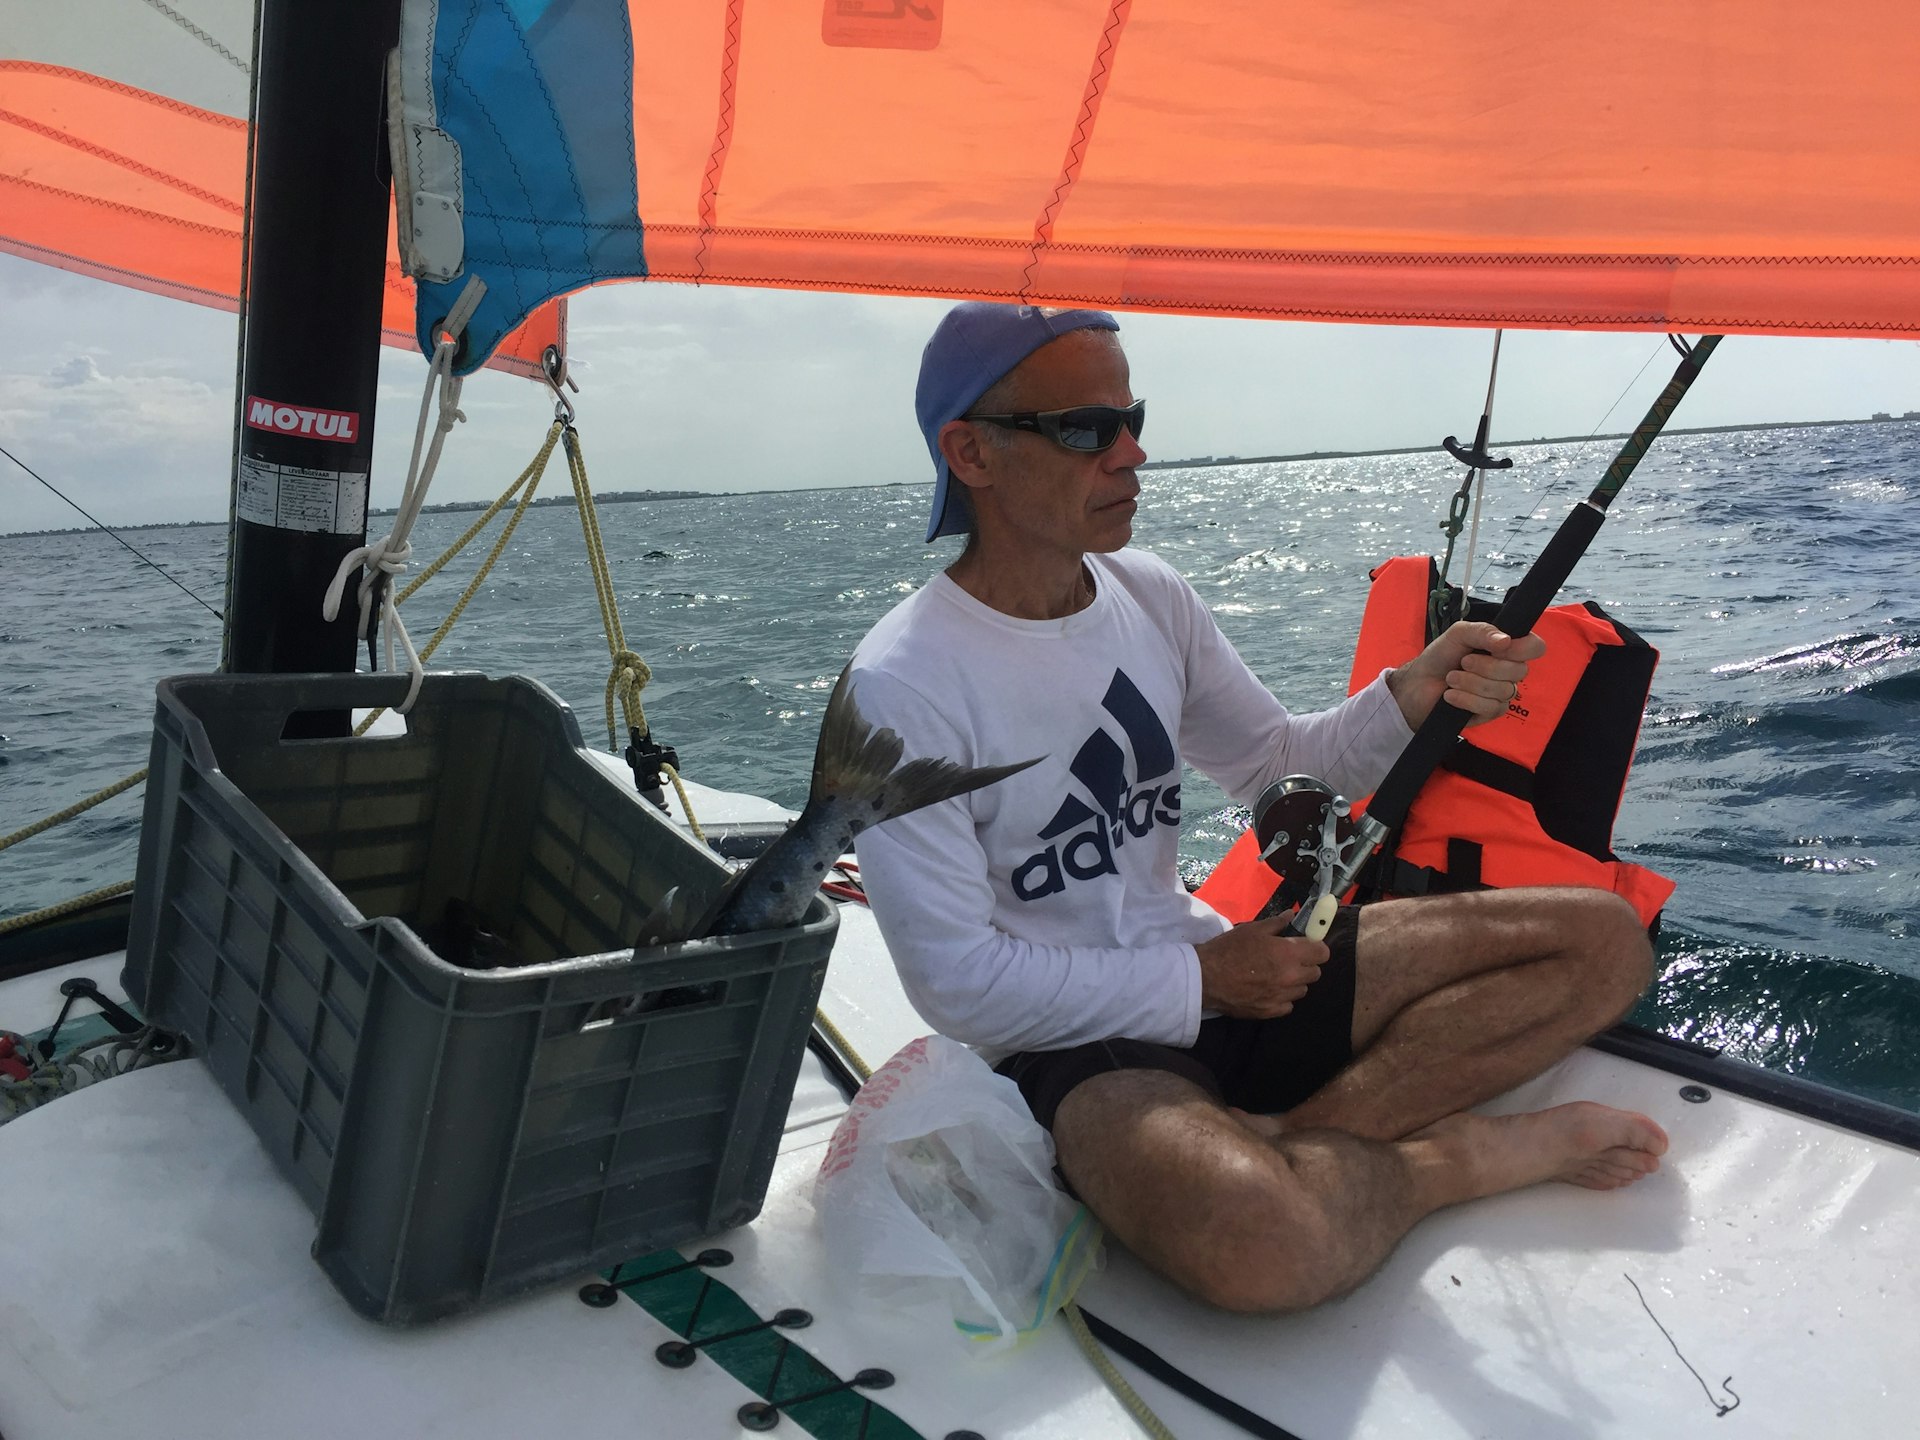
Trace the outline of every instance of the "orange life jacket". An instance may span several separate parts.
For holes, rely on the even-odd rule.
[[[1543,884],[1585,885],[1610,890],[1629,900],[1645,925],[1652,926],[1675,884],[1649,869],[1618,860],[1611,851],[1611,835],[1658,654],[1639,637],[1591,604],[1551,607],[1533,628],[1547,643],[1546,655],[1533,663],[1507,715],[1463,735],[1423,788],[1399,834],[1371,876],[1363,876],[1363,898]],[[1359,691],[1381,672],[1414,657],[1427,643],[1428,596],[1438,581],[1434,563],[1427,557],[1401,557],[1376,568],[1356,648],[1349,692]],[[1260,861],[1253,833],[1246,832],[1197,894],[1236,923],[1256,916],[1278,885],[1278,877]],[[1497,607],[1475,601],[1469,618],[1491,619]]]

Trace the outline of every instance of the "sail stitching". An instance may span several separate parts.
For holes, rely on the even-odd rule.
[[[1130,11],[1131,0],[1113,0],[1083,95],[1075,130],[1052,195],[1036,223],[1019,296],[1025,300],[1033,284],[1033,275],[1042,249],[1051,245],[1055,221],[1079,175],[1092,134],[1104,92],[1111,76],[1113,57]]]
[[[528,227],[540,254],[542,280],[547,291],[551,292],[555,274],[532,193],[515,157],[515,152],[479,93],[459,70],[460,61],[478,21],[478,12],[469,10],[458,38],[450,48],[443,68],[448,84],[457,84],[466,95],[476,115],[485,123],[521,194],[523,205],[520,214],[533,222]],[[527,302],[520,280],[521,273],[532,267],[508,266],[513,279],[515,313],[526,314],[534,307]],[[464,177],[465,182],[486,204],[486,194],[476,175],[469,170]],[[509,250],[507,239],[496,223],[500,254],[505,255]]]
[[[551,87],[527,37],[525,30],[509,8],[506,19],[526,61],[526,72],[536,87],[551,120],[556,135],[563,139],[560,147],[570,188],[579,213],[585,217],[589,210],[574,161],[572,147],[565,142],[567,129],[559,113]],[[592,272],[592,257],[587,251],[583,234],[581,267],[584,271]],[[534,209],[530,215],[537,233],[546,225],[546,221]],[[545,256],[544,238],[542,234],[542,252]]]
[[[0,59],[0,70],[42,75],[81,82],[91,88],[110,92],[128,99],[140,101],[175,112],[183,116],[244,132],[248,125],[244,119],[226,115],[136,87],[68,67],[32,61]]]
[[[703,179],[703,188],[699,204],[700,238],[694,265],[696,282],[705,276],[706,257],[712,236],[717,226],[717,193],[732,139],[744,0],[729,0],[722,60],[720,106],[714,140]]]
[[[116,167],[169,187],[217,208],[238,215],[242,208],[235,201],[149,166],[117,152],[5,109],[0,109],[0,123],[8,123],[48,140],[102,160]]]

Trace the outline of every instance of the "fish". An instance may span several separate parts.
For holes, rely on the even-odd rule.
[[[751,865],[736,874],[702,914],[694,915],[679,886],[669,890],[639,927],[638,944],[646,946],[789,927],[800,922],[829,869],[867,828],[998,782],[1037,764],[1044,756],[1006,765],[967,767],[942,758],[924,758],[901,764],[905,744],[894,730],[870,725],[859,712],[852,693],[849,670],[843,670],[829,699],[816,747],[810,794],[801,814]]]

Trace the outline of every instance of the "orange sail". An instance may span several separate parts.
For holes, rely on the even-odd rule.
[[[74,69],[26,61],[0,60],[0,251],[69,271],[220,309],[237,310],[240,284],[247,122]],[[543,348],[556,340],[559,318],[548,305],[505,339],[491,363],[496,367],[535,377]],[[390,237],[382,337],[390,345],[412,347],[415,296]]]
[[[546,299],[599,280],[625,278],[1089,304],[1118,308],[1335,321],[1902,337],[1920,336],[1920,93],[1904,57],[1920,54],[1920,9],[1903,0],[1834,0],[1813,13],[1797,0],[1615,0],[1601,8],[1464,0],[1443,6],[1178,0],[718,0],[704,5],[409,2],[407,30],[426,64],[400,66],[425,171],[410,180],[461,210],[464,232],[420,273],[488,278],[501,334]],[[232,303],[243,131],[234,120],[56,65],[0,64],[0,247],[199,300]]]

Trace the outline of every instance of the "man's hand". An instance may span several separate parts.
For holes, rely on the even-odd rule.
[[[1409,726],[1417,730],[1440,698],[1470,714],[1469,726],[1482,724],[1505,714],[1527,672],[1528,663],[1545,653],[1545,643],[1536,634],[1513,639],[1488,623],[1463,621],[1454,623],[1415,658],[1388,674],[1387,684]]]
[[[1323,942],[1283,934],[1290,918],[1283,916],[1247,922],[1195,947],[1202,970],[1202,1008],[1238,1018],[1271,1018],[1287,1014],[1318,977],[1330,951]]]

